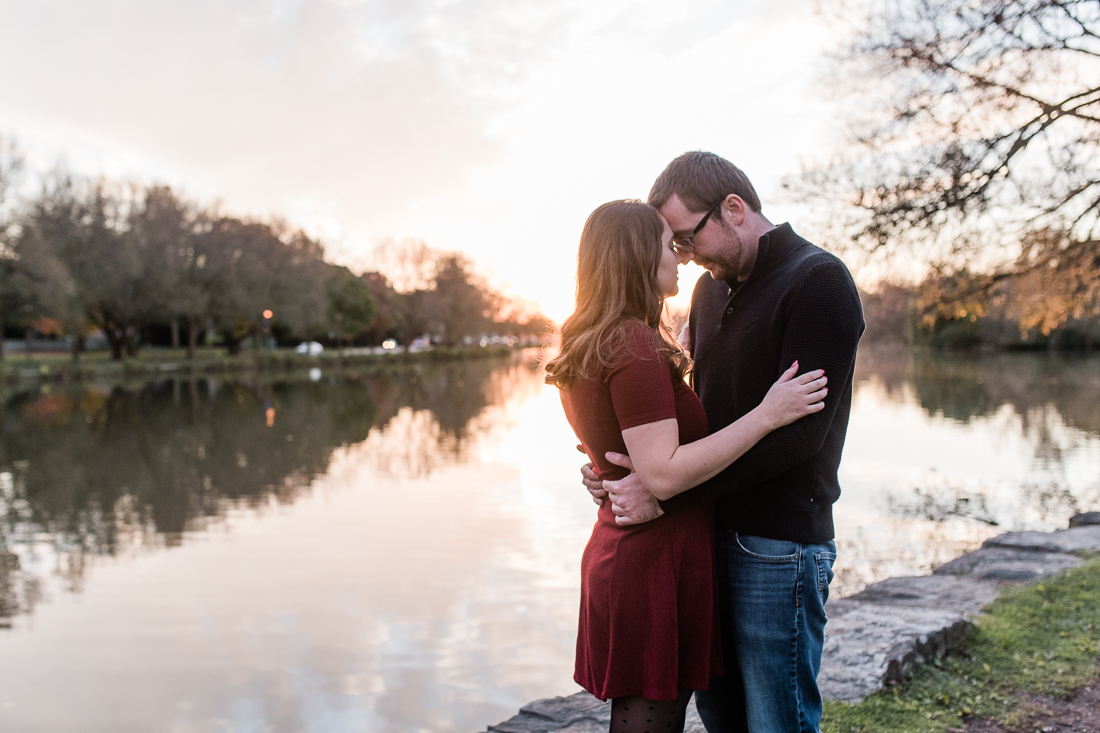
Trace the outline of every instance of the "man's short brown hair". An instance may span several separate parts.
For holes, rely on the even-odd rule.
[[[712,153],[700,151],[692,151],[683,154],[671,162],[655,181],[648,196],[648,204],[659,210],[675,193],[690,211],[705,211],[711,209],[730,194],[736,194],[755,212],[760,212],[761,206],[758,195],[746,175],[732,163]]]

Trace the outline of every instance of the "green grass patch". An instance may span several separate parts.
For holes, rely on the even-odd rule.
[[[1063,695],[1097,677],[1100,658],[1100,560],[1065,572],[1034,585],[1005,589],[978,621],[978,630],[962,647],[943,660],[921,666],[910,679],[879,692],[856,704],[826,702],[822,725],[822,733],[935,733],[957,727],[969,716],[999,720],[1010,726],[1024,722],[1029,714],[1021,694]]]

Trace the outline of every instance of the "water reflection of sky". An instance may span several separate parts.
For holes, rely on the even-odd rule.
[[[0,455],[0,528],[6,573],[0,579],[7,628],[0,631],[0,730],[262,731],[477,731],[536,697],[570,693],[579,560],[595,511],[577,482],[578,455],[554,390],[543,387],[536,371],[521,364],[495,364],[287,384],[175,384],[135,395],[112,392],[12,396],[7,402]],[[888,575],[923,572],[1005,529],[1060,527],[1074,510],[1100,508],[1100,393],[1096,361],[1059,365],[1036,360],[924,361],[897,353],[862,357],[836,515],[841,556],[836,591],[843,594]]]
[[[188,529],[168,552],[154,534],[132,542],[120,531],[108,555],[74,553],[44,528],[8,527],[7,549],[20,558],[19,579],[40,581],[33,612],[12,617],[12,629],[0,633],[0,729],[37,730],[298,730],[339,731],[477,730],[510,715],[532,697],[575,689],[570,681],[577,598],[576,573],[592,505],[577,489],[575,452],[554,393],[542,390],[537,373],[507,366],[481,376],[482,405],[420,409],[421,391],[380,389],[372,402],[380,413],[363,440],[330,450],[326,470],[311,479],[292,473],[272,480],[307,481],[288,502],[275,491],[258,492]],[[63,564],[81,558],[79,591],[64,579]],[[417,379],[427,392],[457,381],[452,374]],[[275,430],[288,410],[276,408]],[[256,419],[267,422],[262,402]]]
[[[975,357],[921,355],[868,349],[861,357],[851,419],[841,471],[842,498],[835,511],[840,559],[836,592],[849,595],[872,581],[895,575],[924,573],[974,547],[990,536],[1009,530],[1063,528],[1073,512],[1100,507],[1100,367],[1096,359],[1062,359],[1027,354]]]

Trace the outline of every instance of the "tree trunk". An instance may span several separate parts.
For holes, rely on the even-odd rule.
[[[32,330],[30,326],[27,326],[25,330],[24,339],[24,348],[25,358],[29,359],[32,357],[31,348],[31,342]]]
[[[71,346],[71,352],[72,362],[75,367],[79,362],[79,355],[82,349],[82,345],[83,337],[74,337]]]
[[[171,347],[174,349],[179,349],[180,345],[180,333],[179,335],[180,326],[178,318],[173,318],[170,323],[171,335]]]
[[[141,336],[140,329],[130,326],[125,329],[125,344],[128,357],[135,358],[139,356],[141,345]]]
[[[108,341],[111,351],[111,361],[122,361],[124,342],[121,331],[118,328],[106,327],[103,331]]]

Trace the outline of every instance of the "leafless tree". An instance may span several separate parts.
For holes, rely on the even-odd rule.
[[[13,142],[0,137],[0,359],[3,359],[3,327],[6,316],[18,296],[16,285],[16,267],[17,255],[11,243],[15,223],[10,210],[10,192],[20,175],[24,162],[22,154]]]
[[[144,249],[145,243],[132,232],[128,220],[137,200],[134,187],[79,181],[61,172],[47,178],[40,195],[30,202],[19,223],[18,243],[22,273],[34,282],[33,297],[41,315],[50,315],[61,320],[74,338],[79,338],[88,324],[101,329],[111,346],[113,359],[121,359],[124,352],[136,356],[142,326],[155,316],[156,287]]]
[[[430,247],[423,239],[408,238],[400,240],[385,239],[376,246],[368,258],[371,268],[384,274],[397,292],[406,293],[430,288],[434,280],[438,262],[443,253]]]
[[[72,338],[76,359],[85,333],[96,327],[104,333],[115,359],[136,355],[144,337],[168,324],[177,345],[179,325],[186,326],[189,358],[195,357],[200,334],[215,331],[231,356],[240,353],[246,338],[272,334],[280,339],[326,335],[344,342],[364,336],[397,335],[405,342],[426,333],[455,345],[465,336],[481,334],[505,312],[506,301],[475,272],[472,263],[460,253],[436,251],[417,239],[381,246],[376,255],[400,281],[396,289],[379,273],[361,276],[327,261],[320,241],[277,220],[244,220],[185,199],[166,186],[87,181],[59,171],[43,177],[39,194],[8,208],[0,198],[0,320],[18,308],[17,320],[30,324],[45,316],[60,324],[60,332]],[[19,161],[0,143],[0,195],[9,190]]]
[[[490,328],[501,305],[499,296],[479,277],[474,273],[472,263],[464,256],[458,253],[449,253],[439,259],[435,276],[435,287],[432,293],[433,314],[438,325],[437,331],[447,346],[458,345],[465,336],[475,336]]]
[[[837,80],[857,90],[848,105],[851,148],[832,164],[815,168],[789,186],[802,194],[850,203],[842,234],[866,251],[880,256],[907,253],[946,268],[968,267],[984,275],[971,283],[980,292],[989,292],[1002,280],[1035,273],[1051,297],[1029,315],[1034,324],[1058,324],[1071,317],[1088,318],[1100,312],[1096,283],[1100,275],[1100,4],[1095,0],[852,0],[843,5],[843,17],[860,29],[838,59]]]
[[[195,204],[181,198],[167,186],[153,186],[144,190],[139,205],[135,206],[129,220],[129,228],[142,244],[142,250],[149,262],[145,275],[153,281],[157,315],[170,322],[173,333],[173,346],[177,346],[179,323],[186,325],[188,358],[194,359],[199,333],[204,329],[210,312],[211,292],[216,286],[211,270],[206,269],[207,253],[203,252],[204,236],[210,229],[210,215]]]

